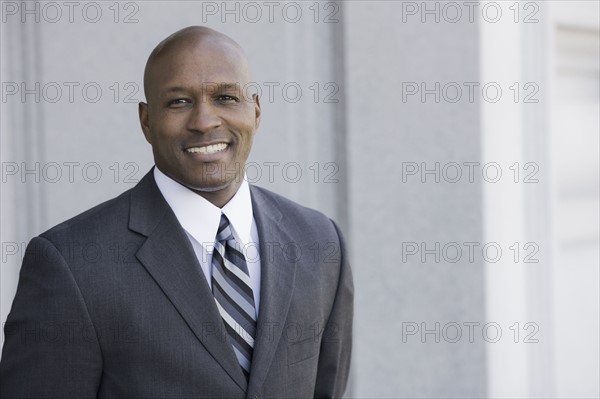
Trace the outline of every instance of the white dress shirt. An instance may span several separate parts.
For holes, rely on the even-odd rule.
[[[185,231],[191,243],[211,290],[212,290],[212,254],[220,219],[222,213],[226,215],[230,222],[235,238],[242,247],[247,264],[255,302],[257,316],[259,307],[260,293],[261,264],[259,254],[259,244],[257,228],[254,220],[249,186],[245,177],[240,187],[234,196],[223,208],[219,208],[201,196],[167,176],[155,166],[154,171],[154,178],[159,189]]]

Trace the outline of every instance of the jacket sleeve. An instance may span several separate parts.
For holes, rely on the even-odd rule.
[[[41,237],[36,237],[29,243],[22,264],[16,296],[4,327],[5,338],[0,366],[0,398],[95,398],[102,374],[102,358],[97,335],[83,298],[71,271],[63,256],[51,242]]]
[[[314,395],[315,398],[341,398],[346,388],[349,373],[352,345],[353,304],[354,292],[352,273],[346,254],[344,240],[338,226],[332,221],[338,234],[340,246],[340,270],[337,291],[332,310],[323,334],[318,366],[316,383]]]

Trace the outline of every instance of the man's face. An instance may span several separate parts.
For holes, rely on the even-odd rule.
[[[257,98],[244,98],[244,87],[249,79],[249,73],[243,56],[237,48],[228,43],[208,38],[200,41],[177,44],[160,55],[153,65],[148,81],[147,104],[140,103],[140,121],[147,141],[151,144],[156,165],[162,172],[182,184],[201,193],[224,193],[228,201],[237,190],[242,181],[245,164],[251,149],[254,135],[260,121],[260,106]]]

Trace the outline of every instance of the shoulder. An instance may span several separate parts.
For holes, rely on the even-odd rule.
[[[273,203],[265,205],[276,205],[281,212],[287,217],[310,222],[325,223],[329,224],[332,221],[326,215],[319,211],[304,206],[281,195],[261,187],[257,186],[251,185],[251,191],[257,200],[267,200]]]
[[[128,222],[130,205],[129,201],[131,190],[129,190],[116,197],[93,207],[51,228],[40,235],[42,237],[52,242],[59,242],[66,239],[75,240],[114,234],[118,231],[126,229]]]
[[[135,186],[119,195],[61,223],[41,234],[40,236],[54,242],[67,241],[80,241],[85,240],[99,242],[106,241],[107,239],[116,240],[122,239],[132,233],[129,227],[132,214],[141,210],[150,210],[137,219],[149,219],[148,215],[161,215],[166,205],[154,181],[151,169]]]
[[[261,187],[251,185],[251,191],[256,204],[263,207],[265,212],[273,212],[277,211],[282,213],[281,222],[287,225],[286,227],[293,227],[293,230],[316,236],[339,236],[339,230],[334,222],[326,215],[319,211],[304,206],[281,195]]]

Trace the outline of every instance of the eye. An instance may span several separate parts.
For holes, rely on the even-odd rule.
[[[223,103],[238,103],[239,101],[239,99],[238,98],[234,96],[221,94],[222,95],[217,95],[216,98],[217,101]]]
[[[191,103],[191,101],[187,99],[183,98],[179,98],[175,99],[168,101],[168,106],[172,108],[176,108],[184,106],[190,103]]]

